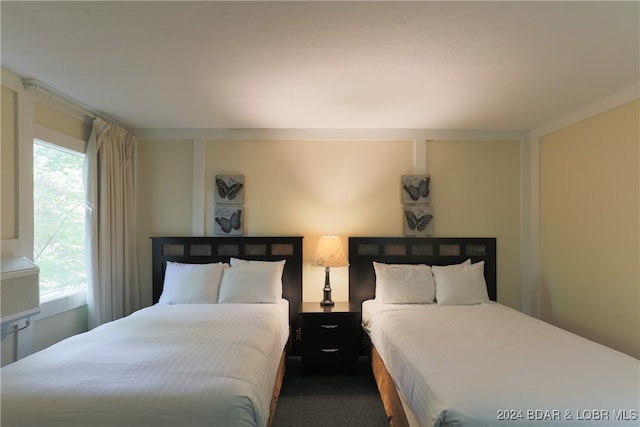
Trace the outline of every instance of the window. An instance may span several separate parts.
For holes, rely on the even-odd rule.
[[[34,260],[40,269],[40,300],[45,301],[59,298],[74,292],[87,290],[87,278],[85,264],[85,198],[83,174],[84,153],[76,150],[39,139],[34,139],[33,150],[34,237]]]

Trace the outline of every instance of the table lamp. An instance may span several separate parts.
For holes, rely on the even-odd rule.
[[[323,300],[321,303],[322,306],[332,306],[335,304],[331,299],[330,274],[330,267],[341,267],[348,266],[348,262],[344,252],[341,240],[338,236],[328,235],[330,236],[322,236],[317,246],[313,261],[313,265],[318,266],[325,267],[325,282],[323,292]]]

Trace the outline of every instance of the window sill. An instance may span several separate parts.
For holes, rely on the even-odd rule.
[[[40,313],[34,316],[34,320],[36,321],[48,318],[83,306],[87,304],[87,290],[82,290],[66,294],[60,297],[53,299],[46,300],[40,304]]]

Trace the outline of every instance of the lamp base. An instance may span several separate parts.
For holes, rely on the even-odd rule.
[[[320,304],[322,305],[320,306],[332,306],[335,304],[334,303],[331,299],[331,291],[329,275],[329,267],[325,267],[325,284],[323,290],[323,300]]]

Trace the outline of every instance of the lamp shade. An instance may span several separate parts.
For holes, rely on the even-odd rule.
[[[317,246],[312,265],[326,267],[342,267],[348,265],[348,261],[343,248],[341,240],[338,236],[322,236]]]

